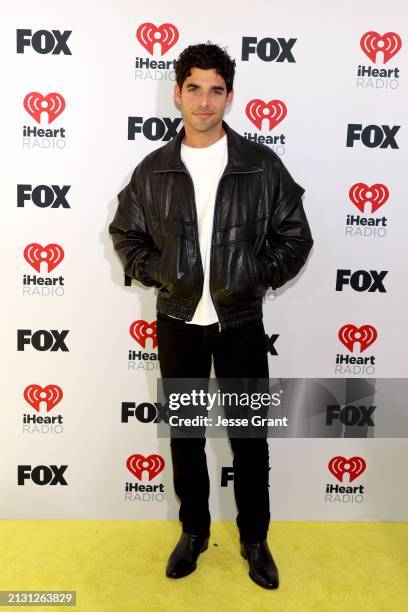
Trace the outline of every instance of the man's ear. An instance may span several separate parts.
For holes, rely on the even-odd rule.
[[[234,94],[234,90],[232,89],[227,96],[226,103],[226,107],[230,106],[233,100]]]
[[[174,86],[174,96],[175,100],[179,105],[181,102],[181,93],[180,88],[177,83]]]

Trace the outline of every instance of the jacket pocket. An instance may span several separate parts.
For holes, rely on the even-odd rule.
[[[192,293],[192,278],[188,250],[188,241],[182,236],[175,235],[173,236],[167,236],[164,241],[159,269],[159,280],[162,284],[162,288],[169,293],[169,297],[175,298],[180,297],[184,297]]]
[[[159,251],[153,251],[148,254],[144,262],[143,268],[145,273],[151,278],[156,281],[160,281],[159,276],[159,271],[161,263],[161,255]]]
[[[262,294],[266,291],[266,287],[264,284],[264,270],[262,264],[259,259],[255,253],[255,249],[251,246],[249,248],[249,258],[253,266],[253,273],[252,277],[253,281],[252,288],[254,292],[254,296],[264,295]]]
[[[237,242],[225,244],[217,249],[216,262],[215,269],[217,272],[212,284],[215,298],[218,303],[227,306],[237,305],[249,302],[264,295],[266,289],[263,285],[263,277],[262,268],[256,257],[254,247],[250,241],[241,241]]]

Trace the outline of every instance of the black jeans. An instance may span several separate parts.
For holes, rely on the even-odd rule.
[[[157,331],[158,351],[162,378],[210,378],[212,356],[216,378],[269,378],[266,337],[262,321],[220,331],[217,324],[203,326],[191,324],[157,313]],[[236,521],[239,529],[241,539],[248,541],[258,541],[266,538],[270,519],[269,500],[269,454],[267,438],[239,438],[229,437],[233,453],[234,491],[238,512]],[[184,532],[202,534],[208,533],[210,526],[209,497],[209,480],[205,450],[206,438],[185,438],[171,437],[170,441],[175,491],[181,502],[179,516]]]

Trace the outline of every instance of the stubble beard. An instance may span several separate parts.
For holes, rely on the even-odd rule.
[[[193,128],[196,131],[202,133],[208,132],[212,130],[221,123],[222,117],[220,118],[212,116],[210,120],[201,120],[198,118],[192,117],[192,121],[188,121],[189,126]]]

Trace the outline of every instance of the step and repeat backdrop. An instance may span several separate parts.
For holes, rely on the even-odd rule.
[[[183,123],[173,100],[174,61],[187,45],[210,41],[225,47],[237,63],[234,101],[224,120],[249,140],[266,144],[281,158],[297,182],[305,188],[304,204],[315,242],[309,261],[298,277],[276,292],[270,289],[264,299],[264,322],[268,340],[270,375],[282,390],[289,379],[310,379],[296,385],[286,405],[291,421],[270,439],[270,487],[272,520],[407,520],[408,495],[404,486],[407,450],[405,393],[394,394],[392,380],[382,388],[377,379],[395,379],[395,389],[407,375],[406,342],[408,336],[406,266],[407,82],[407,10],[404,2],[345,2],[335,7],[317,0],[288,2],[278,5],[259,0],[230,7],[211,0],[198,7],[185,0],[170,5],[162,0],[151,3],[122,0],[117,3],[75,0],[62,6],[48,0],[38,4],[24,0],[8,6],[2,21],[1,180],[2,275],[5,280],[1,303],[2,398],[0,440],[0,513],[2,518],[177,519],[178,503],[173,492],[169,440],[156,436],[160,415],[155,386],[160,375],[156,336],[156,292],[126,277],[107,230],[117,207],[117,194],[126,185],[135,166],[146,154],[174,138]],[[232,460],[228,439],[207,439],[212,518],[235,518]],[[343,392],[311,393],[314,384],[322,388],[343,380]],[[314,427],[302,426],[306,408],[313,417]],[[386,424],[381,437],[375,435],[378,421]],[[401,427],[392,426],[396,414]]]

